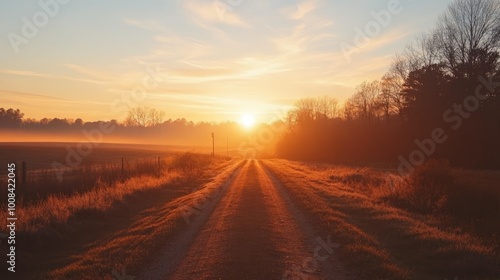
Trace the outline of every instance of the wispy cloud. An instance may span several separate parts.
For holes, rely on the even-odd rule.
[[[217,12],[217,7],[213,1],[204,1],[192,0],[190,1],[184,1],[184,7],[190,14],[196,18],[201,19],[208,22],[215,23],[220,23],[230,25],[232,26],[249,27],[249,24],[244,21],[239,15],[233,12],[227,12],[223,14],[223,15]]]
[[[291,19],[296,20],[300,20],[315,10],[319,7],[319,4],[317,0],[306,0],[293,7],[291,7],[284,9],[285,14]]]
[[[0,88],[0,102],[5,103],[9,103],[16,104],[20,106],[23,106],[37,104],[39,107],[41,104],[52,103],[75,104],[79,102],[63,98],[46,95],[40,94],[29,93],[17,91],[1,90]]]
[[[17,76],[22,76],[38,78],[60,79],[81,82],[95,84],[105,84],[106,82],[100,79],[89,79],[78,77],[74,77],[61,75],[51,74],[39,73],[34,71],[24,70],[23,70],[0,69],[0,74],[12,75]]]
[[[152,67],[160,84],[148,93],[145,104],[188,119],[198,114],[197,109],[210,114],[201,116],[210,119],[222,119],[218,115],[245,109],[251,105],[253,111],[274,109],[278,105],[312,95],[332,95],[340,99],[351,94],[357,83],[367,79],[379,78],[388,66],[392,55],[403,48],[413,35],[423,31],[430,26],[430,19],[438,14],[436,4],[413,3],[401,14],[393,17],[393,22],[367,43],[346,53],[340,46],[343,41],[354,46],[355,27],[374,20],[369,11],[379,4],[359,5],[359,1],[300,0],[281,1],[259,0],[230,1],[226,0],[180,0],[163,2],[155,7],[126,3],[113,7],[117,12],[110,17],[105,9],[76,9],[71,19],[75,32],[68,33],[67,27],[61,24],[52,24],[53,31],[39,36],[25,47],[21,56],[4,56],[0,70],[0,88],[13,91],[0,91],[0,101],[7,105],[43,103],[47,109],[32,105],[33,111],[38,111],[40,115],[53,110],[80,110],[90,118],[114,117],[105,103],[130,95],[133,89],[141,85],[145,76],[150,75]],[[80,100],[80,104],[70,104],[63,100],[50,100],[51,94],[73,100]],[[12,17],[12,22],[6,22],[5,26],[18,26],[18,17]],[[27,92],[47,94],[47,97],[22,94]],[[96,17],[89,29],[88,17]],[[90,48],[84,47],[90,42],[99,42]],[[412,15],[411,7],[422,6]],[[92,101],[103,104],[89,106]],[[351,55],[351,61],[346,60],[346,55]],[[116,35],[109,37],[109,31]]]
[[[65,63],[67,64],[63,64],[63,65],[72,70],[76,72],[84,75],[94,79],[97,81],[101,81],[103,82],[111,79],[111,77],[108,73],[104,73],[104,72],[91,69],[80,65],[75,64],[71,64]]]
[[[385,33],[373,38],[369,38],[364,44],[357,46],[353,44],[351,49],[344,53],[344,55],[351,56],[356,56],[362,58],[362,56],[384,48],[395,43],[396,43],[413,34],[414,32],[406,27],[399,27],[401,28],[396,28]]]
[[[17,97],[21,96],[23,97],[37,99],[41,99],[51,101],[70,101],[67,99],[57,97],[39,94],[27,93],[26,92],[14,91],[0,90],[2,94],[1,96],[8,96]]]
[[[23,70],[18,70],[4,69],[0,69],[0,74],[14,75],[19,76],[38,77],[46,78],[50,77],[50,75],[39,73],[33,72],[35,71]]]

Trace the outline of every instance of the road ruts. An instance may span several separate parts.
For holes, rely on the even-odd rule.
[[[257,160],[248,160],[216,205],[203,216],[197,217],[200,226],[195,234],[190,233],[189,244],[183,251],[175,252],[177,256],[182,256],[181,260],[176,263],[175,267],[160,274],[160,270],[146,272],[137,279],[333,279],[343,279],[342,275],[336,275],[336,271],[331,264],[333,257],[327,262],[323,261],[332,254],[332,248],[326,246],[326,236],[318,243],[318,238],[300,213],[293,205],[282,186]],[[171,260],[166,257],[158,261],[168,267]]]

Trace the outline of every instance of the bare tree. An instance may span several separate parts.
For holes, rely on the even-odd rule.
[[[148,113],[149,121],[149,125],[153,127],[155,127],[162,123],[165,117],[165,112],[157,110],[153,108],[154,109],[150,109]]]
[[[155,127],[161,123],[165,117],[165,113],[163,111],[159,111],[153,108],[145,107],[137,107],[129,110],[128,115],[124,123],[129,126],[141,126],[145,127],[149,126],[151,127]]]
[[[328,96],[324,96],[316,99],[316,104],[315,108],[316,118],[320,118],[329,119],[335,118],[337,115],[338,105],[338,101],[334,98]]]
[[[402,118],[402,111],[404,107],[404,100],[402,92],[405,80],[400,79],[394,72],[388,71],[382,78],[380,83],[381,89],[380,100],[385,117],[388,121],[390,115],[398,115]]]
[[[301,126],[310,124],[311,122],[319,120],[326,120],[331,119],[336,117],[338,113],[338,103],[336,99],[328,96],[322,96],[324,97],[312,98],[303,98],[296,102],[295,108],[289,111],[286,119],[289,126],[290,127],[297,125]]]
[[[404,52],[404,56],[407,61],[407,67],[409,72],[425,67],[435,64],[439,63],[439,40],[438,35],[435,31],[430,33],[423,33],[418,36],[417,39],[407,46]]]
[[[460,64],[469,65],[473,65],[477,50],[482,50],[486,52],[490,52],[498,50],[500,46],[500,2],[496,0],[487,1],[475,0],[457,0],[449,5],[448,9],[440,18],[438,22],[438,27],[434,34],[440,55],[452,73],[456,72],[457,68]]]
[[[349,120],[350,119],[361,120],[367,122],[371,122],[378,118],[381,114],[381,108],[382,108],[379,97],[381,93],[381,87],[379,81],[374,81],[372,82],[364,82],[356,87],[356,93],[346,102],[344,112]]]
[[[313,98],[304,98],[299,100],[298,100],[295,105],[295,109],[291,111],[290,119],[293,123],[301,125],[313,121],[314,119],[315,111],[314,113],[315,101]]]

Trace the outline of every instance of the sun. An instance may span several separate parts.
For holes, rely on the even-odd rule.
[[[255,122],[255,117],[254,115],[249,113],[244,113],[246,114],[242,114],[240,120],[240,124],[244,127],[248,129],[252,128],[254,126]]]

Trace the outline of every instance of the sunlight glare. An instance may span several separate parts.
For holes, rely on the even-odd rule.
[[[252,127],[255,123],[255,118],[253,114],[246,113],[241,116],[240,123],[242,126],[248,129]]]

